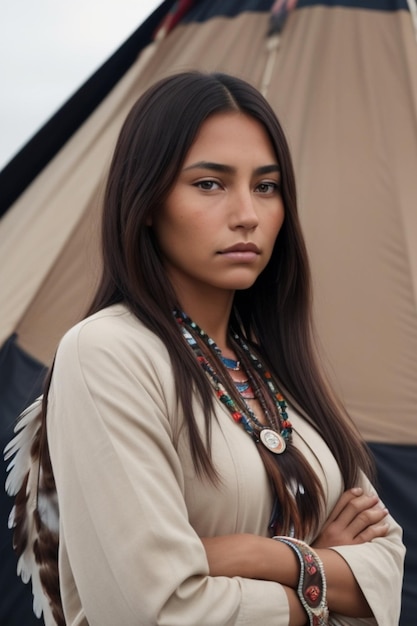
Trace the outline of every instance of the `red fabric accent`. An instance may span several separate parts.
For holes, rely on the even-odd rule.
[[[154,38],[155,40],[162,32],[162,36],[165,37],[170,33],[186,14],[194,5],[194,0],[179,0],[175,4],[171,10],[165,17],[154,33]]]

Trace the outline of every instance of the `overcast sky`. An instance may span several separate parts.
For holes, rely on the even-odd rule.
[[[0,0],[0,170],[4,167],[11,158],[72,94],[127,38],[163,0]]]

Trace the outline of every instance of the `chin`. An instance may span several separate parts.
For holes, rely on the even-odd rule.
[[[226,272],[223,272],[223,275],[217,284],[221,288],[227,290],[235,291],[240,290],[244,290],[248,289],[254,285],[260,274],[260,272],[254,271],[240,271],[225,276]]]
[[[224,287],[233,291],[239,291],[248,289],[253,286],[256,280],[256,279],[257,278],[249,280],[231,281],[229,285]]]

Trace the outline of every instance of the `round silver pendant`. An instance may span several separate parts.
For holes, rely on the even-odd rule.
[[[280,434],[275,431],[270,429],[265,428],[260,431],[260,439],[264,446],[272,452],[276,454],[280,454],[284,452],[286,448],[286,443],[284,438]]]

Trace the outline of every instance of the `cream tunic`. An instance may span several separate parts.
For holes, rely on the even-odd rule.
[[[81,322],[67,333],[59,346],[49,397],[47,422],[49,446],[60,506],[60,538],[59,567],[64,611],[68,625],[120,626],[285,626],[289,620],[286,594],[278,583],[241,578],[210,577],[205,551],[198,537],[237,533],[253,533],[266,536],[273,499],[264,467],[250,437],[218,401],[216,407],[217,421],[213,420],[213,460],[223,481],[219,488],[196,476],[189,453],[186,433],[181,428],[182,416],[177,404],[169,354],[162,342],[121,305],[115,305]],[[388,536],[363,545],[336,548],[348,562],[375,615],[377,621],[338,618],[340,624],[374,624],[394,626],[398,621],[404,550],[399,526],[390,518],[391,529]],[[294,428],[294,444],[301,449],[322,480],[329,513],[344,489],[337,464],[319,435],[297,413],[289,412]],[[202,417],[198,405],[195,414]]]

